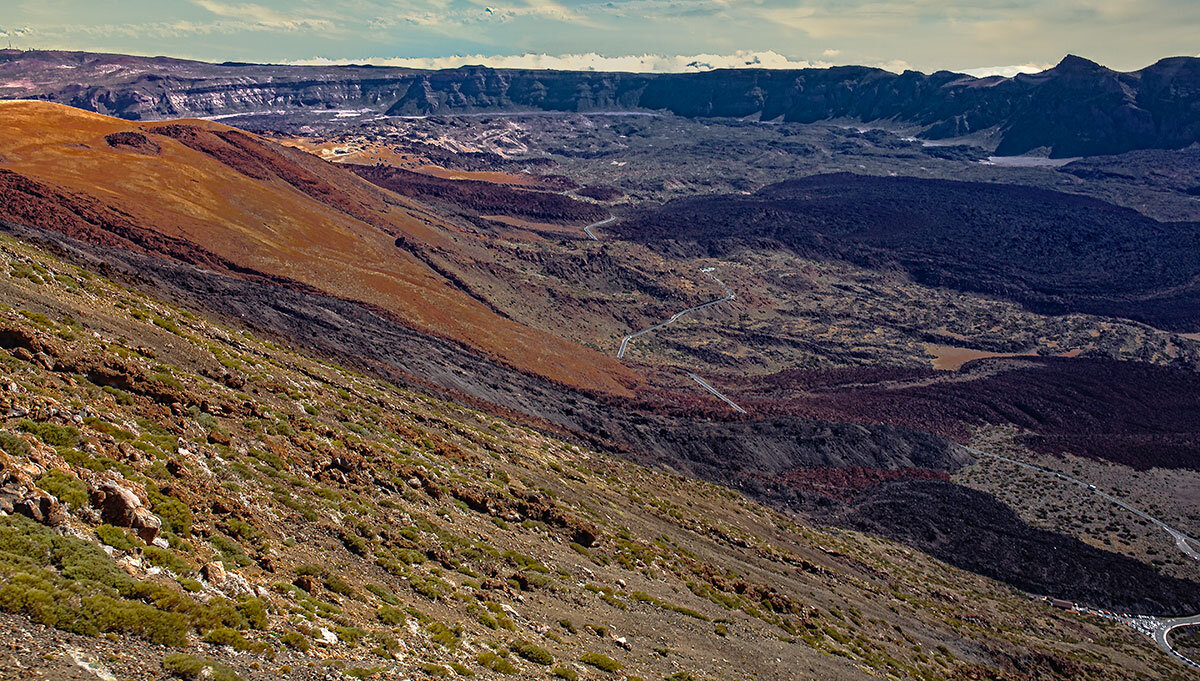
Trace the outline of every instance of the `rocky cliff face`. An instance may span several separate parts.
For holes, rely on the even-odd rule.
[[[469,67],[434,72],[372,67],[310,67],[205,63],[171,59],[60,52],[0,51],[0,96],[39,98],[135,120],[277,111],[357,109],[402,115],[518,110],[577,111],[656,110],[691,117],[747,117],[809,123],[835,117],[918,125],[924,138],[943,139],[984,131],[998,132],[998,154],[1011,155],[1047,147],[1057,157],[1119,153],[1141,148],[1181,148],[1200,140],[1200,58],[1168,58],[1136,72],[1119,73],[1073,55],[1041,74],[979,79],[950,72],[895,74],[878,69],[857,66],[795,70],[725,70],[691,74],[647,74],[505,70]]]

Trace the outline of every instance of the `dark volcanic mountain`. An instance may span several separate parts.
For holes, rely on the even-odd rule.
[[[314,67],[203,63],[174,59],[68,52],[25,52],[0,50],[0,96],[44,99],[134,120],[289,110],[293,112],[351,108],[395,115],[451,114],[460,112],[529,110],[566,111],[649,110],[691,117],[744,117],[801,122],[843,118],[916,126],[925,139],[946,139],[985,131],[996,133],[998,154],[1013,155],[1047,147],[1057,157],[1119,153],[1140,148],[1181,148],[1200,140],[1200,58],[1167,58],[1136,72],[1120,73],[1073,55],[1040,74],[981,78],[945,71],[928,74],[910,71],[901,74],[860,66],[794,70],[737,69],[690,74],[651,74],[510,70],[470,67],[439,71],[367,67]]]
[[[679,200],[639,214],[612,228],[626,239],[647,242],[662,250],[719,255],[747,248],[788,248],[806,257],[840,259],[871,268],[899,266],[920,283],[1006,297],[1043,313],[1085,312],[1133,319],[1173,330],[1200,330],[1200,224],[1193,222],[1160,222],[1135,211],[1090,198],[1021,186],[901,177],[879,177],[839,173],[777,183],[751,195],[714,196]]]
[[[1200,604],[1200,584],[1163,575],[1153,568],[1128,557],[1095,548],[1075,538],[1026,525],[1011,509],[987,494],[938,480],[898,480],[881,483],[858,496],[851,504],[833,514],[835,522],[906,543],[957,566],[1005,581],[1031,593],[1091,603],[1100,603],[1123,612],[1154,612],[1193,613]]]

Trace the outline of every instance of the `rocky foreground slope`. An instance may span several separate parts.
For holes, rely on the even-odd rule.
[[[763,508],[727,490],[621,462],[497,417],[397,388],[112,283],[8,236],[0,240],[0,611],[4,663],[26,675],[62,678],[339,678],[784,679],[1177,679],[1182,669],[1130,629],[1050,608],[1016,591],[884,540],[806,525]]]
[[[1116,72],[1080,57],[1068,56],[1056,67],[1038,74],[979,79],[943,70],[929,75],[909,70],[901,74],[859,66],[795,70],[736,69],[694,74],[649,74],[503,70],[475,67],[438,71],[366,67],[308,67],[243,64],[210,64],[176,59],[70,52],[0,50],[0,97],[44,99],[125,118],[141,120],[254,113],[343,111],[395,115],[447,114],[474,111],[542,110],[547,111],[663,111],[687,117],[726,117],[803,122],[842,119],[910,126],[930,140],[984,133],[995,136],[996,153],[1007,156],[1045,148],[1058,157],[1119,153],[1142,148],[1181,148],[1200,140],[1200,123],[1195,115],[1200,79],[1200,58],[1172,57],[1131,73]]]

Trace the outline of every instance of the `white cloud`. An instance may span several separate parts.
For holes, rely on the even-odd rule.
[[[762,68],[775,69],[824,68],[832,64],[822,61],[793,60],[776,52],[738,51],[730,54],[665,55],[645,54],[613,57],[592,53],[558,55],[536,54],[508,55],[463,55],[423,58],[368,58],[360,60],[315,58],[291,62],[300,65],[334,65],[363,64],[424,69],[438,69],[455,68],[466,65],[482,65],[497,68],[637,72],[693,72],[724,68]]]
[[[1053,67],[1053,64],[1043,64],[1025,63],[1027,64],[985,67],[970,69],[960,70],[956,71],[979,78],[993,76],[1002,76],[1008,78],[1021,74],[1037,73]]]
[[[913,70],[913,66],[905,60],[901,59],[894,59],[884,62],[867,63],[863,65],[874,67],[895,73],[902,73],[908,70]]]
[[[215,15],[245,23],[260,28],[279,30],[288,30],[331,29],[333,24],[328,20],[286,13],[256,4],[234,4],[210,0],[192,0],[193,4]]]
[[[823,56],[830,58],[838,56],[842,51],[839,49],[835,49],[829,48],[831,49],[825,49],[822,53]]]

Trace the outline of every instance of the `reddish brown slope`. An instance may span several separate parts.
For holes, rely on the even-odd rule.
[[[398,236],[452,251],[451,228],[406,199],[376,187],[331,164],[216,123],[191,121],[139,125],[53,104],[30,102],[0,102],[4,133],[0,139],[0,173],[0,218],[56,229],[96,242],[157,252],[207,267],[290,280],[335,296],[366,302],[426,331],[463,342],[503,362],[563,383],[624,395],[637,379],[612,359],[498,315],[394,244]]]

